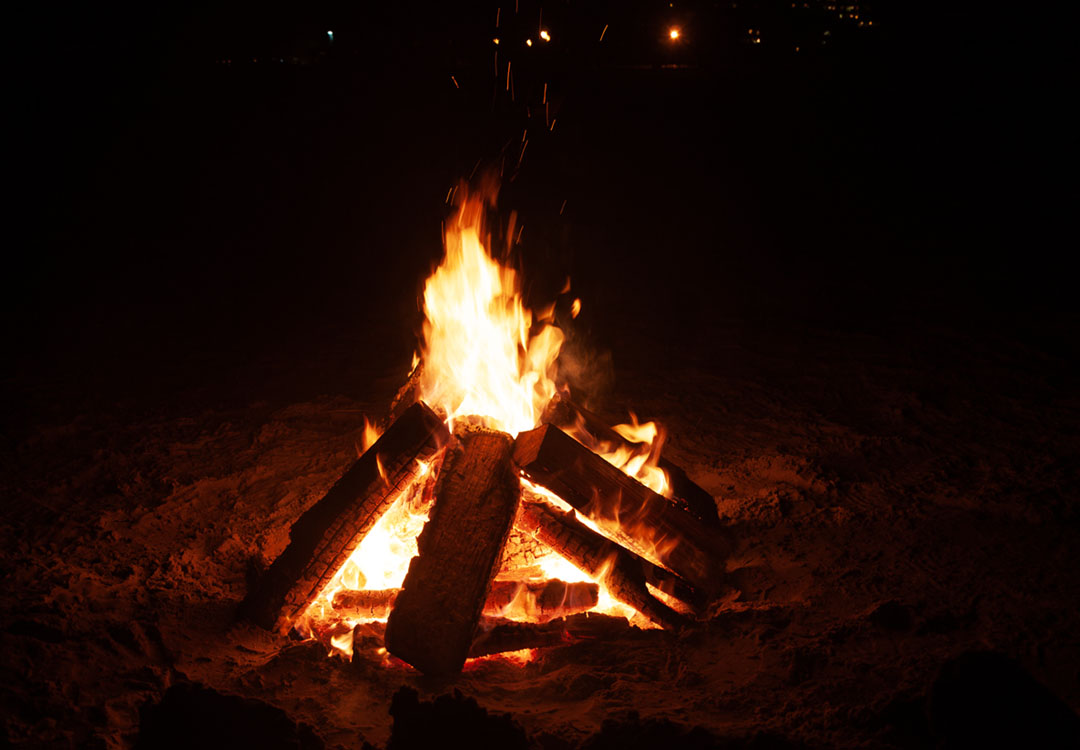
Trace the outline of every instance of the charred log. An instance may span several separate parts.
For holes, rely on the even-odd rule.
[[[545,503],[525,502],[519,522],[539,539],[591,576],[603,580],[612,596],[667,629],[678,629],[689,624],[687,618],[669,607],[648,591],[646,569],[655,566],[600,535],[574,518],[572,511],[563,513]],[[690,588],[684,588],[680,591],[690,599]]]
[[[632,627],[624,617],[592,613],[580,613],[542,623],[516,621],[495,617],[482,617],[479,622],[476,636],[469,648],[468,657],[471,658],[524,649],[566,645],[593,640],[606,640],[622,636],[631,631]],[[377,651],[384,644],[386,624],[379,622],[357,624],[353,630],[353,661],[360,659],[363,652]]]
[[[382,618],[388,615],[400,590],[396,589],[370,590],[350,590],[346,589],[336,593],[331,604],[336,613],[342,617],[348,618],[369,619]]]
[[[652,550],[663,564],[699,588],[708,589],[717,585],[720,571],[719,559],[725,550],[720,538],[700,523],[696,518],[621,471],[552,425],[545,425],[532,431],[521,433],[515,442],[514,461],[526,477],[554,493],[602,527],[624,534],[644,550]]]
[[[303,514],[290,528],[290,544],[270,567],[241,605],[241,615],[265,628],[284,633],[349,557],[359,543],[400,493],[418,479],[422,473],[421,461],[429,460],[449,439],[447,428],[441,419],[421,401],[406,410],[368,450],[357,460],[320,501]]]
[[[541,620],[547,620],[589,610],[597,605],[599,598],[599,587],[597,583],[583,582],[566,582],[555,579],[535,582],[494,581],[485,604],[484,614],[495,614],[503,611],[512,604],[518,604],[528,614]]]
[[[556,394],[551,400],[541,419],[542,423],[553,425],[572,434],[569,428],[578,426],[602,442],[630,447],[634,445],[592,412],[574,403],[566,397]],[[662,456],[656,465],[666,473],[675,503],[707,525],[719,527],[719,520],[714,497],[691,480],[683,469]]]
[[[390,652],[427,674],[455,674],[462,668],[519,504],[520,486],[511,461],[513,443],[509,436],[496,431],[479,429],[467,435],[449,451],[444,460],[431,517],[418,538],[418,556],[414,558],[387,622],[386,647]]]
[[[532,577],[532,572],[540,559],[549,554],[550,550],[546,548],[532,536],[521,531],[516,521],[505,546],[502,561],[500,562],[498,578],[512,578],[516,580]]]
[[[493,581],[483,609],[483,614],[494,615],[502,613],[512,604],[516,604],[525,612],[541,620],[546,620],[592,609],[598,602],[598,584],[583,582],[566,583],[560,580],[541,581]],[[393,607],[400,589],[380,590],[343,590],[334,595],[332,606],[338,616],[348,619],[374,619],[386,617]]]
[[[469,656],[476,657],[517,650],[570,644],[586,640],[610,639],[625,634],[631,627],[626,619],[622,617],[591,613],[581,613],[543,623],[534,623],[488,618],[482,620],[480,630],[470,649]]]

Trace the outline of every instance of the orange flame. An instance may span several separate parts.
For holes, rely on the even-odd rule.
[[[555,361],[563,343],[563,331],[552,325],[541,325],[534,334],[532,313],[524,307],[515,271],[500,265],[488,253],[483,219],[486,206],[494,199],[468,195],[461,188],[457,216],[445,229],[446,258],[426,282],[423,298],[425,315],[421,388],[423,401],[446,414],[452,425],[454,419],[472,414],[487,417],[492,427],[514,434],[535,427],[543,410],[555,392]]]
[[[458,211],[444,229],[445,257],[426,282],[422,300],[425,320],[419,354],[414,354],[410,376],[419,369],[419,397],[446,416],[452,430],[454,420],[480,416],[488,426],[513,434],[534,428],[556,392],[556,363],[565,335],[554,323],[554,304],[535,313],[525,308],[517,274],[491,257],[484,213],[495,204],[496,189],[470,194],[464,184],[450,192]],[[350,656],[353,649],[352,627],[365,620],[342,618],[333,610],[333,598],[341,589],[375,590],[400,588],[417,549],[416,538],[428,519],[426,483],[431,466],[422,463],[419,479],[402,491],[341,568],[319,594],[296,627],[306,635],[318,631],[334,652]],[[619,468],[661,493],[668,493],[666,476],[657,466],[664,433],[654,422],[641,423],[631,414],[631,423],[614,428],[623,441],[600,441],[587,433],[582,423],[569,430],[577,439]],[[656,627],[635,610],[613,599],[603,582],[607,571],[590,576],[550,550],[536,561],[533,580],[560,579],[567,582],[588,581],[600,584],[598,605],[592,611],[624,616],[639,627]],[[366,452],[380,435],[377,429],[365,418],[362,449]],[[535,620],[535,613],[515,600],[504,613]],[[562,507],[569,507],[554,495],[523,480],[526,487]],[[529,650],[503,657],[522,664],[532,658],[534,651]],[[376,455],[376,466],[383,481],[389,481],[380,456]],[[573,299],[571,317],[580,313],[581,299]],[[512,222],[506,237],[516,234]],[[587,518],[579,519],[597,529]]]

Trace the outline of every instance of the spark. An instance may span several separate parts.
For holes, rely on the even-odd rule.
[[[506,90],[509,91],[510,87],[510,81],[511,69],[512,61],[508,61],[507,67],[506,82]]]
[[[515,243],[516,244],[520,244],[524,226],[523,224],[519,227]]]
[[[542,103],[546,104],[547,102],[546,97],[548,84],[546,82],[544,83],[543,92]]]
[[[679,39],[681,35],[680,29],[676,27],[672,27],[669,31],[669,38],[674,41]]]
[[[553,131],[557,118],[553,118],[551,121],[550,128],[549,126],[549,131]]]
[[[531,47],[533,43],[531,39],[527,39],[525,43],[526,43],[526,46]]]
[[[551,39],[549,32],[546,30],[541,30],[539,35],[542,40],[548,43]]]
[[[492,39],[494,46],[498,46],[500,42],[500,38],[496,37]]]
[[[499,27],[499,23],[501,11],[501,7],[497,9],[495,27],[497,28]]]
[[[456,79],[453,75],[450,75],[451,79],[455,87],[456,88],[460,89],[460,87]]]
[[[559,213],[561,216],[563,213],[567,203],[567,199],[564,199],[560,208]]]
[[[598,41],[602,41],[607,30],[609,25],[605,24]]]

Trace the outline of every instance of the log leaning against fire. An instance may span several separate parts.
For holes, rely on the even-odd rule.
[[[545,503],[526,501],[517,522],[573,564],[594,578],[602,578],[613,598],[635,609],[649,619],[667,629],[676,630],[688,625],[690,620],[656,598],[647,588],[644,564],[649,565],[646,561],[603,537],[574,518],[572,510],[564,513]]]
[[[653,550],[662,564],[702,590],[715,589],[722,571],[719,562],[726,551],[719,536],[701,524],[695,517],[624,473],[553,425],[544,425],[536,429],[519,434],[515,442],[514,461],[525,477],[553,493],[599,525],[628,537],[645,550]]]
[[[323,498],[301,516],[290,529],[290,543],[249,593],[241,606],[241,615],[265,628],[284,633],[349,557],[363,538],[401,492],[423,475],[421,462],[430,460],[450,439],[445,423],[424,403],[416,401],[386,431],[346,472]]]
[[[557,394],[550,401],[541,418],[542,424],[551,424],[565,431],[575,426],[579,426],[599,440],[613,445],[631,448],[635,446],[591,411],[579,406],[563,395]],[[683,469],[662,456],[656,465],[666,473],[674,498],[678,504],[708,526],[719,527],[720,523],[714,497],[690,479]]]
[[[589,610],[598,604],[599,584],[586,582],[567,582],[553,579],[539,582],[493,581],[483,608],[484,615],[498,615],[512,604],[520,604],[525,611],[542,620],[547,620]],[[332,604],[336,615],[345,618],[381,618],[389,615],[400,589],[370,590],[346,590],[335,593]]]
[[[390,613],[386,630],[386,649],[428,675],[451,675],[460,671],[465,661],[520,500],[520,484],[511,461],[513,439],[504,433],[477,428],[461,436],[460,443],[451,446],[443,460],[432,515],[417,540],[418,554],[411,562],[405,580]]]

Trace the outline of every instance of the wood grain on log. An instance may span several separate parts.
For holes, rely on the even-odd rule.
[[[599,442],[632,448],[635,444],[626,439],[594,413],[576,404],[566,397],[556,394],[549,403],[541,419],[542,424],[552,424],[578,439],[577,430],[572,428],[583,429]],[[708,526],[719,527],[719,520],[715,500],[712,495],[691,480],[683,469],[662,456],[656,465],[666,473],[673,496],[672,500]],[[586,445],[590,450],[596,450],[594,445]]]
[[[354,619],[375,619],[387,617],[400,590],[396,589],[368,590],[352,590],[347,589],[336,592],[331,605],[339,617]]]
[[[502,612],[512,605],[521,609],[525,615],[544,621],[588,610],[596,606],[599,599],[599,584],[588,582],[566,582],[556,579],[542,581],[494,581],[485,604],[484,613],[490,615]]]
[[[407,409],[361,457],[357,459],[326,495],[299,518],[290,529],[290,543],[270,567],[241,605],[241,615],[265,628],[284,633],[346,561],[367,533],[403,490],[419,479],[422,471],[421,461],[429,461],[450,438],[444,421],[420,401]]]
[[[723,547],[722,540],[691,515],[627,475],[552,425],[545,425],[519,435],[515,442],[514,461],[527,478],[552,492],[603,528],[627,535],[642,548],[651,552],[667,567],[698,587],[707,590],[718,585],[721,571],[719,560]]]
[[[564,513],[543,502],[523,502],[524,511],[518,518],[523,527],[587,574],[603,582],[613,598],[635,609],[649,619],[667,629],[678,629],[689,624],[688,619],[656,598],[647,588],[645,569],[651,564],[590,529],[575,518],[572,511]]]
[[[464,663],[520,499],[520,484],[511,463],[512,438],[497,431],[477,429],[449,449],[444,459],[431,517],[417,540],[419,554],[413,560],[388,619],[385,646],[393,654],[427,674],[446,675],[459,672]]]
[[[569,583],[555,579],[543,581],[493,581],[482,611],[487,615],[501,615],[512,605],[524,614],[542,621],[589,610],[598,603],[598,584],[586,582]],[[336,616],[346,619],[378,619],[388,616],[400,589],[368,590],[356,590],[344,589],[335,594],[332,604]]]

